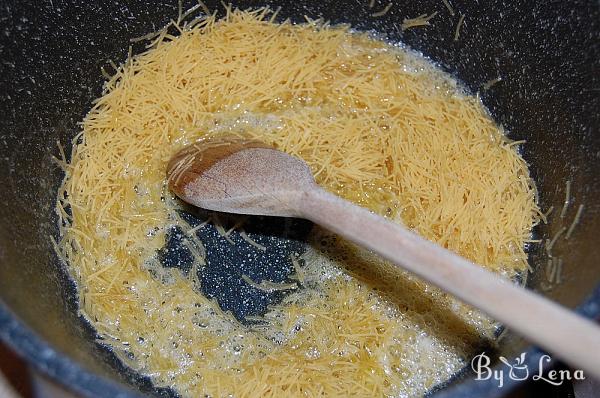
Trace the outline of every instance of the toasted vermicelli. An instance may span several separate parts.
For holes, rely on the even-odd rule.
[[[224,225],[215,214],[193,227],[184,221],[166,188],[165,173],[169,158],[184,146],[226,133],[256,138],[307,161],[321,186],[391,219],[495,272],[511,277],[528,269],[524,245],[532,226],[541,216],[527,167],[513,144],[490,118],[476,97],[464,93],[455,81],[413,53],[361,34],[312,20],[306,24],[274,23],[271,10],[237,11],[229,8],[222,20],[209,13],[186,22],[193,13],[183,12],[163,30],[134,40],[151,40],[145,53],[130,56],[104,84],[104,92],[84,119],[81,132],[73,141],[71,158],[56,159],[67,174],[57,200],[61,237],[54,243],[77,285],[80,311],[97,331],[101,343],[112,348],[122,362],[151,379],[156,386],[172,387],[183,396],[349,396],[420,395],[464,367],[472,351],[492,336],[497,324],[452,297],[323,230],[314,229],[307,252],[290,259],[297,281],[255,281],[244,275],[251,288],[290,289],[280,304],[270,307],[265,315],[246,317],[257,324],[244,325],[197,289],[208,250],[196,233],[209,223],[233,245],[239,234],[258,254],[265,248],[237,226]],[[178,225],[195,264],[189,274],[161,266],[156,253],[165,245],[165,232]]]

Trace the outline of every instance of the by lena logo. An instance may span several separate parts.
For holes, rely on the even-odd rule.
[[[500,356],[499,359],[504,365],[501,369],[493,369],[490,367],[491,361],[489,357],[483,352],[474,357],[471,362],[471,365],[476,374],[476,380],[496,380],[499,388],[503,388],[506,379],[519,381],[527,379],[530,375],[530,370],[525,362],[526,357],[526,353],[522,353],[511,362],[504,357]],[[533,373],[532,380],[541,380],[556,386],[560,385],[566,380],[584,380],[585,378],[582,370],[576,370],[572,371],[568,370],[551,370],[545,375],[543,371],[543,366],[545,362],[550,362],[552,358],[548,355],[542,355],[539,360],[537,373]]]

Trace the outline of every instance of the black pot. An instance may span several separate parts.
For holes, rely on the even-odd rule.
[[[172,395],[171,390],[154,390],[149,381],[122,367],[112,354],[94,343],[94,332],[78,317],[73,286],[54,253],[49,237],[57,235],[54,206],[61,173],[50,159],[56,152],[56,140],[66,142],[78,132],[78,124],[90,108],[92,100],[100,95],[102,79],[100,69],[108,60],[125,61],[130,39],[158,29],[177,16],[177,0],[167,4],[143,0],[105,1],[50,0],[42,2],[4,0],[0,4],[0,181],[3,186],[0,195],[0,336],[33,366],[76,391],[89,396],[132,396],[137,394]],[[304,14],[314,18],[321,16],[333,23],[349,23],[359,30],[373,30],[421,51],[462,81],[472,92],[479,92],[485,105],[514,140],[527,139],[523,154],[539,187],[541,208],[562,207],[566,180],[570,180],[573,203],[585,205],[582,219],[569,242],[561,240],[554,248],[564,258],[565,282],[544,294],[588,317],[600,317],[600,246],[595,235],[600,229],[600,3],[596,1],[549,2],[484,0],[479,2],[451,0],[456,10],[465,16],[458,42],[452,39],[459,15],[451,16],[441,0],[395,3],[388,13],[377,19],[370,15],[386,6],[387,0],[369,8],[369,1],[234,1],[243,8],[262,5],[283,6],[279,16],[302,22]],[[498,396],[514,388],[519,382],[507,380],[504,388],[498,390],[496,381],[474,381],[471,373],[465,372],[438,392],[439,396]],[[498,353],[510,358],[527,351],[526,364],[536,370],[541,352],[508,331]],[[539,289],[546,259],[542,247],[532,246],[529,261],[537,271],[529,283],[532,289]],[[399,28],[404,18],[439,11],[431,26],[403,31]],[[535,234],[544,239],[552,236],[560,227],[555,223],[538,227]],[[501,75],[503,81],[484,90],[485,83]],[[562,223],[572,219],[576,210],[573,204]],[[223,10],[218,1],[209,1],[208,8]]]

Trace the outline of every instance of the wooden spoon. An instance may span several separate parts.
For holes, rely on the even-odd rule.
[[[408,270],[483,311],[565,361],[600,378],[600,328],[592,322],[545,298],[518,286],[423,238],[401,226],[325,191],[317,185],[308,166],[301,160],[260,142],[227,136],[222,138],[204,141],[184,148],[171,159],[167,171],[169,188],[184,201],[205,209],[232,213],[306,218],[380,255],[395,264]]]

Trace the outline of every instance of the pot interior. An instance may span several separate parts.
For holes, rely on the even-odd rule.
[[[78,317],[74,288],[53,251],[50,237],[57,234],[54,206],[62,174],[50,157],[58,153],[56,142],[69,142],[79,131],[78,124],[90,108],[92,100],[100,95],[103,78],[99,69],[113,59],[117,64],[126,59],[131,39],[156,30],[178,15],[178,1],[166,4],[140,0],[124,2],[91,2],[68,0],[33,3],[11,0],[3,3],[0,14],[3,31],[0,37],[0,138],[0,179],[5,187],[0,192],[4,205],[0,209],[0,335],[36,366],[84,393],[113,397],[117,391],[143,392],[163,396],[173,395],[171,391],[154,389],[148,380],[121,366],[112,354],[95,343],[94,332]],[[513,140],[527,140],[523,152],[539,191],[541,209],[556,208],[551,223],[536,227],[535,234],[538,239],[550,239],[564,226],[569,226],[579,205],[584,206],[581,220],[569,240],[559,239],[552,250],[564,260],[564,282],[546,291],[544,268],[548,258],[542,245],[531,245],[530,262],[535,271],[528,286],[569,307],[595,318],[600,312],[600,295],[596,289],[600,281],[600,251],[594,232],[600,230],[600,95],[600,5],[594,1],[541,3],[524,1],[453,2],[456,10],[465,16],[459,40],[453,40],[458,16],[451,17],[442,1],[394,2],[389,12],[380,18],[370,15],[388,4],[377,0],[372,10],[368,1],[326,1],[316,2],[286,1],[233,1],[236,7],[281,6],[280,17],[302,22],[305,15],[338,23],[350,23],[356,30],[375,31],[394,42],[400,41],[423,53],[463,82],[470,91],[479,93],[485,106]],[[511,358],[528,349],[528,343],[508,331],[501,341],[498,353]],[[469,380],[473,377],[467,372],[451,381],[451,391],[497,390],[493,385]],[[402,19],[438,11],[430,27],[401,30]],[[570,184],[571,204],[564,218],[557,216],[564,203],[567,180]],[[205,5],[224,14],[220,2],[207,1]],[[499,76],[503,80],[486,89],[486,84]],[[133,43],[134,53],[144,48],[142,43]],[[540,352],[532,350],[529,361],[535,361]],[[196,3],[184,2],[184,10]]]

